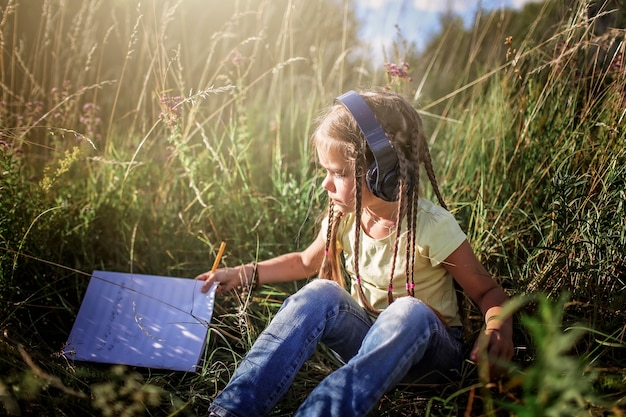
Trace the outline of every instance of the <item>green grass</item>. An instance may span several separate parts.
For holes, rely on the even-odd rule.
[[[60,355],[93,269],[191,277],[210,268],[221,240],[229,245],[222,264],[230,266],[304,248],[314,235],[325,204],[308,139],[317,113],[345,89],[380,84],[414,97],[428,127],[435,167],[447,202],[462,223],[479,258],[513,298],[518,353],[507,380],[487,385],[469,363],[463,380],[427,393],[405,386],[386,394],[372,416],[459,415],[470,407],[474,415],[622,415],[626,406],[620,396],[626,389],[625,321],[626,251],[626,102],[625,35],[626,26],[624,12],[608,3],[597,17],[585,18],[585,2],[565,6],[559,2],[529,5],[519,13],[502,12],[480,15],[468,31],[455,20],[422,51],[416,51],[399,32],[385,62],[374,62],[361,51],[349,2],[250,1],[224,6],[221,1],[151,2],[138,7],[127,2],[79,2],[7,0],[0,8],[0,404],[8,414],[37,415],[154,415],[204,415],[208,405],[288,294],[300,283],[265,288],[251,296],[228,295],[219,301],[210,327],[201,371],[188,374],[70,362]],[[336,365],[322,348],[305,367],[273,415],[290,415],[311,389]],[[385,73],[385,64],[407,62],[412,80]],[[471,309],[473,332],[481,323]]]

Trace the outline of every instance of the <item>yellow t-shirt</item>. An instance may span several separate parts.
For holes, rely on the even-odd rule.
[[[426,199],[419,199],[416,221],[416,240],[417,252],[414,270],[415,296],[439,311],[453,327],[461,325],[453,279],[441,263],[466,240],[466,236],[451,213]],[[359,270],[363,290],[370,303],[377,309],[383,309],[388,305],[387,294],[393,259],[393,250],[395,239],[395,232],[383,239],[373,239],[361,230],[361,239],[359,261]],[[351,213],[343,217],[337,233],[338,250],[343,252],[345,259],[345,270],[350,278],[351,294],[360,303],[355,276],[353,251],[354,243],[355,214]],[[405,274],[406,230],[403,224],[393,282],[393,297],[407,296]],[[327,227],[328,219],[324,219],[324,227]]]

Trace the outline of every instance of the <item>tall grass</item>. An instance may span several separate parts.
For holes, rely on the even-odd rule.
[[[209,268],[221,240],[229,243],[224,265],[233,265],[306,247],[315,232],[324,203],[308,141],[316,112],[344,90],[370,84],[385,85],[415,98],[429,128],[435,163],[444,192],[483,262],[511,295],[529,297],[515,306],[522,316],[516,338],[521,354],[508,385],[490,386],[468,372],[468,377],[425,401],[409,387],[388,394],[373,415],[458,415],[468,406],[475,414],[496,415],[525,408],[548,414],[564,405],[572,416],[587,408],[598,413],[625,407],[614,396],[624,389],[624,301],[626,237],[625,211],[626,103],[623,30],[598,31],[599,20],[619,13],[607,7],[595,18],[587,14],[585,1],[566,11],[558,1],[518,14],[502,11],[479,16],[469,33],[454,20],[425,51],[414,51],[407,40],[398,39],[386,64],[408,62],[408,76],[385,71],[384,62],[370,64],[359,45],[351,2],[239,1],[225,5],[218,1],[81,2],[7,0],[2,3],[0,25],[0,299],[3,313],[0,317],[0,399],[6,413],[77,415],[201,414],[283,301],[299,284],[261,288],[260,293],[227,296],[217,304],[200,372],[181,375],[70,362],[60,354],[93,268],[190,277]],[[319,350],[273,415],[288,415],[320,379],[334,368],[331,356]],[[551,362],[575,363],[567,374],[572,386],[553,387],[564,371]],[[575,402],[560,394],[577,387]],[[567,304],[559,295],[570,294]]]

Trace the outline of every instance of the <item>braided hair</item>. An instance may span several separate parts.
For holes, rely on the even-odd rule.
[[[414,272],[416,251],[416,219],[419,197],[420,165],[422,164],[440,205],[447,208],[440,191],[435,175],[421,117],[409,102],[398,94],[385,90],[366,90],[359,93],[373,111],[386,134],[398,158],[398,206],[396,224],[398,228],[393,249],[393,258],[388,290],[388,303],[393,302],[393,282],[400,244],[401,228],[405,218],[407,240],[405,270],[407,295],[414,296]],[[327,151],[331,149],[340,149],[355,176],[355,211],[354,270],[356,275],[357,291],[363,306],[369,311],[377,315],[380,311],[373,307],[364,293],[359,274],[359,256],[360,250],[362,185],[367,169],[373,162],[373,155],[355,119],[342,104],[336,103],[320,116],[313,137],[313,143],[318,150]],[[336,236],[343,213],[338,212],[330,201],[328,213],[329,222],[324,260],[320,272],[320,277],[336,281],[345,288],[344,280],[338,251],[336,247]],[[463,298],[457,296],[460,305]],[[459,304],[459,312],[463,311]]]

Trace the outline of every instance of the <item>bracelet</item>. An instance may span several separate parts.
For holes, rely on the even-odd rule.
[[[253,270],[251,279],[249,285],[252,289],[254,291],[258,290],[259,287],[258,264],[257,262],[252,262]]]
[[[258,269],[257,262],[252,262],[251,264],[253,268],[251,277],[248,281],[247,277],[247,273],[245,271],[248,265],[244,266],[243,275],[246,279],[246,283],[242,284],[245,290],[250,291],[250,290],[255,291],[257,290],[259,286],[258,273]]]

